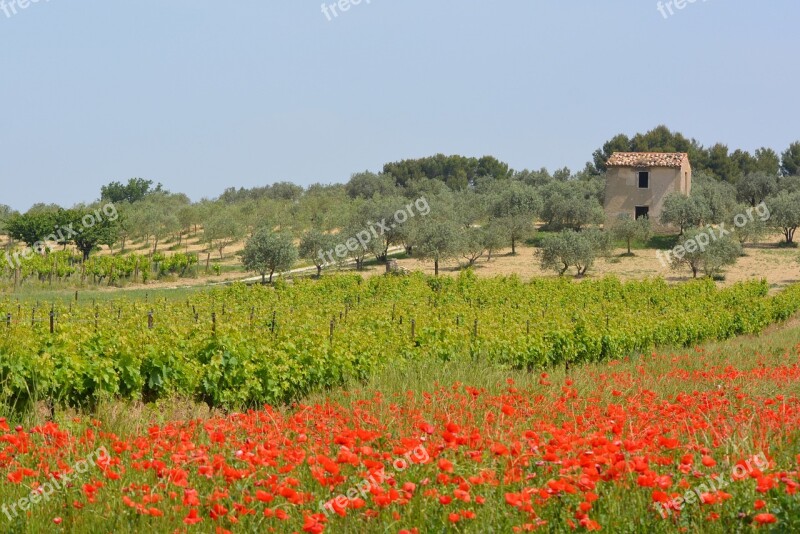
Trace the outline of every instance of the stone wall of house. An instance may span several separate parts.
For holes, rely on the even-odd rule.
[[[665,197],[670,193],[677,191],[688,195],[691,190],[691,167],[687,159],[680,168],[655,167],[651,168],[617,167],[608,167],[605,196],[605,210],[607,223],[613,222],[621,213],[627,213],[634,217],[637,206],[647,206],[653,228],[657,231],[665,232],[675,230],[668,226],[662,225],[659,221]],[[645,189],[638,187],[638,171],[650,171],[649,187]]]

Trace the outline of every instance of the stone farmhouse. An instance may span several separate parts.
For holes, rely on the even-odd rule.
[[[688,196],[691,190],[692,170],[687,153],[629,153],[617,152],[610,157],[607,163],[605,199],[605,210],[607,223],[614,221],[621,214],[628,214],[634,218],[647,217],[651,219],[653,228],[657,230],[668,230],[659,221],[665,197],[671,192],[679,192]]]

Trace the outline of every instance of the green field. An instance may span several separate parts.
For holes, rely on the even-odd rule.
[[[750,282],[719,289],[709,279],[671,287],[659,279],[623,283],[613,278],[575,283],[562,279],[536,279],[525,283],[516,277],[481,279],[467,271],[457,278],[434,278],[421,275],[378,277],[367,281],[358,276],[335,276],[267,287],[238,285],[211,291],[178,291],[83,294],[53,294],[51,301],[28,299],[0,302],[6,324],[0,324],[0,401],[8,408],[21,409],[38,401],[59,405],[91,407],[104,397],[151,401],[179,395],[214,407],[237,408],[296,401],[315,391],[364,380],[382,368],[416,360],[445,362],[462,354],[507,369],[545,370],[553,367],[612,360],[660,346],[683,346],[757,332],[792,315],[800,306],[800,285],[769,297],[766,282]]]

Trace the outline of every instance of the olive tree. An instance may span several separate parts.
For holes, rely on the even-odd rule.
[[[474,265],[477,260],[485,254],[487,249],[486,242],[486,229],[479,227],[470,227],[465,229],[461,228],[462,240],[462,247],[461,254],[463,258],[467,260],[469,265]]]
[[[627,254],[631,256],[631,241],[636,240],[645,241],[650,238],[652,231],[649,218],[643,217],[636,219],[627,214],[620,214],[618,218],[611,227],[611,233],[614,238],[625,241],[627,248]]]
[[[463,241],[464,237],[462,228],[450,218],[440,216],[421,219],[415,227],[412,239],[415,256],[426,261],[432,261],[434,265],[434,274],[438,277],[440,262],[455,258],[463,251]]]
[[[557,234],[545,236],[542,240],[539,248],[535,253],[539,260],[542,269],[555,271],[559,276],[563,276],[570,267],[575,267],[578,276],[584,276],[598,256],[606,254],[609,247],[608,234],[597,229],[591,229],[580,232],[566,229]]]
[[[483,233],[482,232],[483,245],[485,246],[487,258],[487,262],[491,261],[493,254],[509,245],[508,237],[500,222],[490,220],[486,225],[482,227]]]
[[[291,235],[284,232],[277,233],[267,228],[262,227],[256,231],[252,237],[248,239],[243,250],[238,253],[244,266],[247,270],[259,273],[262,278],[262,284],[271,283],[275,272],[281,272],[291,269],[299,256]],[[265,278],[269,273],[269,280]]]
[[[743,224],[736,224],[734,230],[734,235],[741,245],[748,243],[757,243],[767,234],[768,230],[767,222],[769,217],[759,216],[745,219]],[[745,214],[753,211],[753,207],[746,204],[739,204],[735,210],[735,214]],[[736,218],[734,222],[739,222]]]
[[[490,201],[490,216],[504,228],[512,249],[512,254],[516,254],[516,247],[517,243],[532,234],[534,221],[541,209],[543,203],[534,188],[520,182],[512,181],[502,184],[502,188],[490,194],[494,195]]]
[[[716,179],[702,172],[698,172],[692,179],[693,183],[690,200],[700,206],[699,211],[704,219],[705,223],[719,224],[725,222],[733,213],[737,204],[737,190],[733,185]]]
[[[314,229],[305,233],[301,240],[299,248],[299,254],[301,258],[309,260],[314,264],[317,270],[317,277],[320,277],[323,269],[331,263],[327,258],[334,249],[338,243],[336,236]]]
[[[695,279],[701,271],[705,276],[713,277],[721,274],[723,267],[733,265],[742,254],[742,248],[738,240],[727,236],[715,234],[715,229],[708,227],[704,228],[693,228],[686,231],[681,238],[678,245],[668,254],[671,255],[671,265],[674,270],[683,267],[689,267]]]
[[[681,236],[686,229],[695,226],[700,226],[710,215],[708,208],[697,196],[689,197],[678,192],[674,192],[667,195],[664,200],[660,221],[662,224],[675,226],[679,228]]]
[[[780,230],[784,234],[786,244],[793,244],[793,237],[798,226],[800,226],[800,191],[790,193],[783,191],[768,199],[765,203],[769,206],[770,212],[770,226]]]
[[[207,246],[206,250],[207,254],[206,269],[207,271],[210,262],[211,250],[217,250],[221,261],[224,256],[224,250],[238,241],[244,235],[245,230],[239,219],[233,211],[233,209],[220,204],[216,208],[207,212],[207,216],[203,221],[203,232],[202,241]]]
[[[736,185],[738,199],[742,202],[746,202],[753,207],[762,202],[768,197],[776,193],[778,189],[778,181],[777,176],[768,174],[764,172],[756,172],[745,175]]]
[[[538,191],[544,201],[541,216],[548,229],[557,229],[570,228],[576,230],[594,224],[600,224],[604,219],[604,211],[599,197],[602,193],[598,188],[600,181],[571,180],[565,181],[555,180],[540,187]]]

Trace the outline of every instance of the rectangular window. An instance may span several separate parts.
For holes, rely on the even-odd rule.
[[[638,174],[638,187],[644,189],[649,188],[649,183],[650,173],[647,171],[639,171]]]
[[[649,207],[647,206],[636,206],[635,209],[635,217],[636,219],[643,218],[648,218],[649,216]]]

